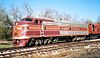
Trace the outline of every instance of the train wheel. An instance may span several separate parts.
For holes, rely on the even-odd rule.
[[[53,37],[52,39],[52,37],[48,40],[50,40],[50,44],[52,44]]]
[[[31,47],[29,46],[35,46],[34,39],[30,39],[28,43],[26,43],[26,47],[27,46]]]
[[[32,46],[33,43],[31,41],[28,45],[28,46]]]
[[[42,43],[42,40],[39,40],[39,45],[43,44]]]
[[[46,45],[50,43],[50,39],[47,39]]]
[[[48,44],[52,43],[51,42],[51,39],[48,39],[47,45]]]
[[[76,42],[77,40],[77,36],[73,38],[72,41],[72,42]]]
[[[58,38],[56,38],[53,40],[55,44],[56,43],[58,42]]]
[[[35,40],[35,45],[38,46],[39,44],[39,40]]]
[[[42,38],[41,42],[42,46],[44,44],[44,40]]]
[[[44,39],[44,45],[47,45],[48,39]]]
[[[90,40],[90,35],[85,38],[88,40]]]

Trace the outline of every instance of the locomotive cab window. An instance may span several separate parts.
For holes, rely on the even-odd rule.
[[[26,18],[21,21],[25,20],[24,21],[32,22],[32,19],[28,18]]]

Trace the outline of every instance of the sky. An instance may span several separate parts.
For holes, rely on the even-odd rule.
[[[15,5],[19,7],[22,7],[25,2],[26,1],[33,7],[33,9],[40,11],[41,11],[41,9],[49,8],[50,9],[57,10],[59,12],[66,12],[67,14],[71,14],[73,16],[77,16],[81,18],[87,19],[91,19],[92,21],[96,21],[97,18],[100,14],[100,0],[4,0],[0,0],[0,4],[4,5],[8,10],[11,6],[11,5]]]

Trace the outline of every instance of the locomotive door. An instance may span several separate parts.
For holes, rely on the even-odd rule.
[[[45,22],[42,22],[41,27],[40,36],[43,37],[44,37],[44,30],[45,24],[44,26]]]
[[[93,23],[92,26],[92,31],[95,31],[95,27]]]
[[[93,24],[89,24],[88,29],[89,33],[92,34],[94,30],[94,25]]]
[[[89,30],[90,34],[96,34],[97,32],[97,26],[96,28],[95,24],[88,24],[90,25]]]

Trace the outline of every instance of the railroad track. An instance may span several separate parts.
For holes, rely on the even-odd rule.
[[[100,41],[94,41],[95,42],[91,41],[93,42],[74,42],[66,43],[52,44],[43,46],[31,47],[27,47],[23,48],[25,47],[15,48],[1,49],[0,50],[0,58],[20,58],[24,57],[22,58],[32,57],[32,55],[36,54],[45,55],[43,54],[48,54],[49,53],[50,54],[55,53],[66,50],[70,49],[75,50],[73,49],[78,49],[90,46],[95,46],[100,45],[100,42],[99,44]]]

